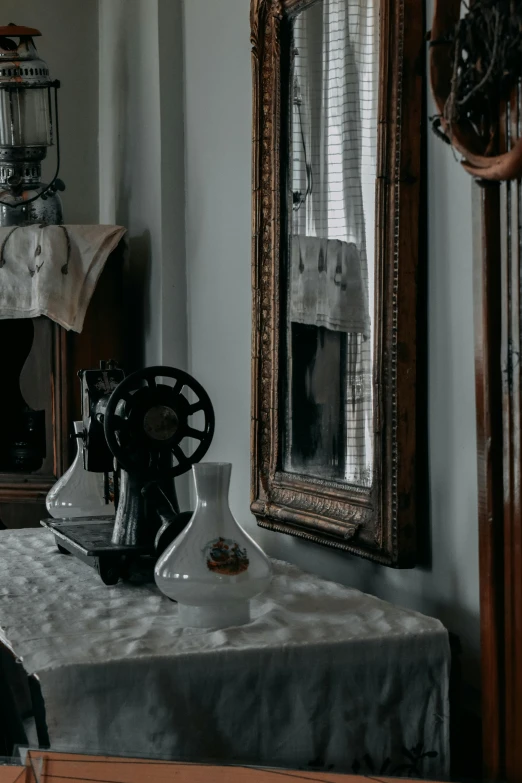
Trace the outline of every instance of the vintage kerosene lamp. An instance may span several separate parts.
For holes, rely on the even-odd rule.
[[[42,34],[36,29],[12,24],[0,27],[0,227],[36,224],[60,224],[62,220],[62,207],[58,192],[64,189],[63,182],[58,179],[60,163],[58,115],[58,90],[60,83],[50,78],[48,66],[40,57],[36,49],[33,38]],[[56,173],[49,184],[42,183],[41,174],[42,162],[47,154],[47,148],[53,145],[53,135],[56,134]]]

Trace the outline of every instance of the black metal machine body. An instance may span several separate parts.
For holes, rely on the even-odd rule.
[[[125,372],[113,362],[100,362],[100,369],[84,370],[80,371],[82,415],[84,430],[84,466],[87,471],[101,473],[111,473],[114,469],[114,457],[107,444],[104,433],[104,412],[109,399],[112,393],[125,378]]]
[[[60,551],[74,554],[95,566],[106,584],[113,584],[128,575],[129,569],[137,559],[152,564],[189,521],[192,512],[180,512],[174,481],[175,477],[186,472],[206,454],[212,440],[215,422],[213,408],[207,393],[198,382],[184,371],[162,366],[148,368],[124,377],[124,372],[113,363],[102,364],[100,370],[89,370],[80,372],[85,446],[84,466],[86,470],[108,474],[114,470],[116,516],[93,519],[65,520],[44,520],[43,524],[53,529]],[[194,427],[193,416],[204,423]]]

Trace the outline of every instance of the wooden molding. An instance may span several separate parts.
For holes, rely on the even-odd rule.
[[[477,211],[480,220],[477,252],[475,256],[475,293],[477,430],[478,448],[481,632],[484,776],[490,779],[504,779],[512,783],[522,781],[522,551],[521,483],[522,457],[521,451],[522,383],[520,368],[520,353],[522,338],[522,319],[521,310],[522,184],[520,180],[487,185],[476,193]],[[522,123],[522,90],[515,91],[501,118],[499,141],[501,151],[511,149],[519,136]]]

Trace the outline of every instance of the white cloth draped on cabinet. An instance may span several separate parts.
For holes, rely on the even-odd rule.
[[[116,249],[126,232],[125,228],[118,226],[88,225],[35,225],[20,227],[0,228],[0,319],[36,318],[44,315],[66,329],[81,333],[88,307],[100,276],[111,253]]]

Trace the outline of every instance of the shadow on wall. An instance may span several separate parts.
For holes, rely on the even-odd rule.
[[[109,136],[112,140],[110,146],[110,180],[105,184],[110,185],[108,199],[109,209],[113,210],[116,223],[128,227],[132,225],[131,214],[132,175],[130,141],[128,131],[132,110],[129,101],[131,87],[128,67],[123,67],[115,70],[113,75],[114,81],[111,97],[110,113],[111,119]],[[144,295],[149,286],[151,263],[151,234],[146,229],[141,235],[128,237],[128,254],[126,266],[126,332],[130,349],[127,354],[128,366],[124,369],[129,373],[142,368],[145,362],[145,331],[150,323],[151,316],[149,298]],[[123,15],[123,23],[118,29],[114,44],[114,62],[129,63],[129,36],[130,16]]]
[[[131,347],[127,354],[131,365],[125,370],[129,373],[145,367],[145,347],[144,336],[150,328],[151,316],[150,296],[144,296],[149,286],[151,263],[151,236],[148,230],[139,236],[129,238],[129,254],[126,272],[127,288],[126,292],[127,302],[126,313],[127,317],[126,332],[128,336],[128,343]]]

